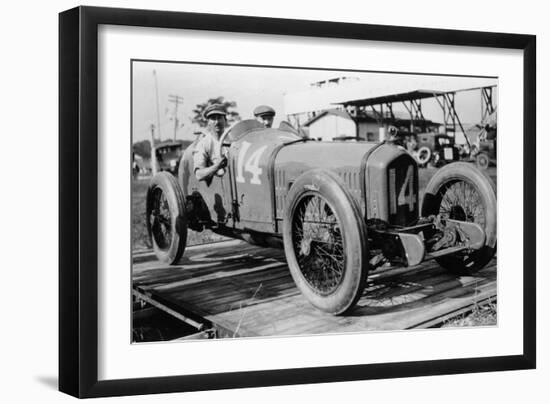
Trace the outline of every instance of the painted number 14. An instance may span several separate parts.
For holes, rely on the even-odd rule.
[[[248,172],[252,174],[250,181],[251,184],[261,184],[260,176],[264,170],[259,166],[262,155],[268,146],[265,145],[254,151],[247,157],[247,153],[251,145],[249,142],[243,141],[237,160],[237,172],[236,181],[242,183],[246,182],[244,175],[244,172]]]
[[[413,213],[416,203],[416,198],[414,184],[414,170],[412,165],[409,165],[403,182],[400,186],[399,192],[396,199],[395,196],[397,183],[396,178],[396,171],[393,167],[389,170],[390,184],[389,182],[390,190],[390,214],[396,214],[398,206],[407,206],[409,211]]]
[[[398,206],[408,205],[409,211],[413,212],[416,201],[416,197],[414,191],[414,175],[413,166],[409,164],[406,174],[405,179],[401,187],[398,197]]]

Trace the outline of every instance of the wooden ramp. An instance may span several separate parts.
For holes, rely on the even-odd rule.
[[[169,306],[206,319],[222,332],[220,336],[266,336],[332,333],[377,330],[399,330],[428,327],[437,323],[441,319],[468,309],[475,303],[496,298],[496,258],[474,277],[454,276],[431,261],[417,267],[380,269],[370,274],[365,290],[355,309],[347,316],[334,316],[323,313],[312,307],[296,288],[287,267],[282,250],[258,247],[236,240],[189,247],[179,265],[171,266],[160,264],[152,252],[135,253],[133,259],[133,287],[137,293],[159,299]]]

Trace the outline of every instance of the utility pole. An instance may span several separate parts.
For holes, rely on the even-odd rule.
[[[160,119],[159,104],[158,85],[156,70],[153,70],[153,74],[155,83],[156,101],[157,119],[157,126],[159,141],[161,141],[161,130]]]
[[[156,176],[157,170],[156,150],[155,143],[155,139],[154,135],[155,125],[151,123],[150,127],[151,133],[151,140],[150,138],[151,144],[151,162],[152,174]]]
[[[174,121],[174,140],[176,140],[177,129],[178,127],[178,122],[179,122],[177,113],[178,105],[183,103],[183,97],[181,97],[177,95],[169,95],[169,102],[170,102],[175,104]]]

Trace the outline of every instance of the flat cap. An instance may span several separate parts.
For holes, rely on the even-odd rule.
[[[212,115],[216,114],[226,116],[227,114],[225,107],[221,104],[211,104],[213,105],[209,105],[204,111],[203,114],[204,118],[208,118],[211,114]]]
[[[269,115],[273,116],[275,115],[275,111],[272,107],[265,105],[261,105],[257,107],[256,107],[253,112],[254,116],[259,117],[257,116]]]

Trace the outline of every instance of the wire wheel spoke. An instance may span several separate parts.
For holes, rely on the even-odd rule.
[[[149,218],[153,237],[158,247],[162,249],[166,249],[170,247],[172,240],[172,232],[171,215],[169,205],[165,195],[160,188],[156,188],[153,192],[153,202],[151,212]]]
[[[344,244],[340,224],[333,210],[326,200],[317,194],[307,194],[299,202],[295,211],[292,229],[294,251],[303,276],[312,288],[321,294],[329,294],[335,291],[343,279],[345,268]]]
[[[477,223],[484,228],[486,221],[486,214],[480,192],[471,184],[465,181],[458,181],[445,185],[440,192],[441,199],[440,210],[439,212],[443,218]]]
[[[485,229],[486,221],[486,211],[481,194],[475,186],[467,181],[460,180],[455,182],[447,183],[439,192],[441,200],[439,213],[443,219],[450,219],[476,223]],[[475,256],[475,252],[470,250],[465,250],[454,255],[456,259],[465,263]]]

